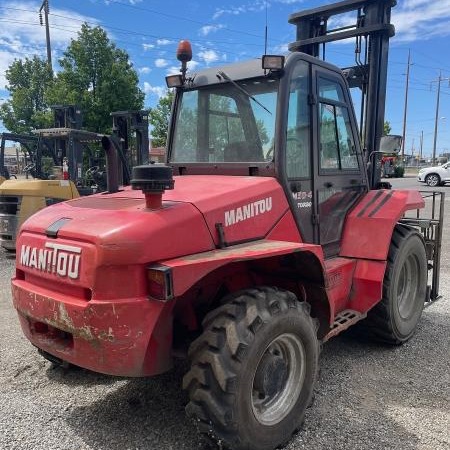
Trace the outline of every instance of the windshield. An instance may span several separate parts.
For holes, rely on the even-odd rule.
[[[184,92],[178,105],[171,155],[171,162],[261,162],[273,159],[273,150],[275,123],[275,117],[279,80],[267,78],[260,78],[236,82],[242,89],[230,82]]]

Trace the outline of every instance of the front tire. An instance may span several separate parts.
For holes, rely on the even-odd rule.
[[[184,377],[183,387],[189,391],[190,401],[186,408],[187,414],[196,420],[201,431],[220,441],[225,441],[232,449],[259,450],[270,450],[286,442],[302,424],[306,408],[310,404],[318,371],[319,344],[317,338],[317,325],[309,314],[309,304],[298,302],[293,293],[275,288],[264,287],[242,291],[229,297],[227,303],[208,314],[203,322],[204,333],[191,344],[189,354],[192,362],[191,371]]]
[[[431,173],[433,174],[429,174],[425,177],[425,181],[428,186],[433,187],[439,186],[441,184],[441,180],[439,175],[437,174]]]
[[[383,285],[383,299],[369,312],[365,323],[376,338],[391,344],[401,344],[407,341],[414,333],[422,313],[426,297],[427,277],[427,258],[424,244],[422,238],[417,232],[399,224],[394,230],[388,256],[388,260]]]

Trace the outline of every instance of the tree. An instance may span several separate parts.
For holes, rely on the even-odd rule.
[[[143,108],[144,94],[138,86],[138,76],[131,63],[128,54],[123,50],[118,48],[109,39],[106,32],[99,26],[93,28],[86,24],[83,24],[77,38],[73,39],[59,62],[62,69],[58,74],[51,88],[47,90],[46,97],[48,104],[75,104],[81,107],[83,114],[83,125],[87,130],[106,133],[111,130],[112,122],[110,112],[121,110],[138,110]]]
[[[24,133],[29,132],[34,128],[42,128],[50,125],[51,121],[51,117],[44,112],[48,109],[48,105],[45,99],[45,91],[52,83],[53,75],[47,61],[35,56],[32,59],[26,58],[23,60],[15,60],[6,71],[6,77],[8,84],[6,87],[10,94],[10,98],[0,106],[0,118],[6,128],[12,132],[19,133]]]
[[[384,124],[384,129],[383,134],[385,135],[389,135],[391,132],[391,127],[389,122],[387,121],[385,121]]]
[[[172,105],[174,97],[174,92],[168,91],[166,95],[160,98],[156,107],[151,109],[149,115],[149,121],[152,126],[152,147],[166,147],[166,142],[169,122]]]

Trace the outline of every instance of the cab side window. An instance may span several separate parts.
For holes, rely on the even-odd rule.
[[[318,80],[319,98],[320,105],[319,106],[320,154],[320,170],[326,173],[327,171],[352,170],[358,169],[358,165],[355,144],[351,129],[349,114],[342,87],[337,81],[320,77]]]
[[[309,65],[303,61],[299,61],[293,72],[290,87],[288,117],[286,141],[286,171],[289,179],[306,178],[310,178],[310,108],[308,103],[309,83]]]

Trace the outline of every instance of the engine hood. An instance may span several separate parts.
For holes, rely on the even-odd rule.
[[[17,243],[20,247],[22,236],[33,234],[47,235],[50,226],[62,219],[66,219],[57,232],[58,240],[80,241],[92,244],[98,249],[96,257],[98,264],[116,264],[119,257],[121,264],[136,264],[165,259],[211,250],[220,243],[218,228],[221,228],[226,245],[263,237],[271,230],[288,208],[287,202],[281,188],[275,179],[257,177],[203,176],[175,176],[175,189],[164,194],[162,208],[157,210],[146,209],[144,196],[141,191],[134,191],[129,188],[114,194],[100,194],[79,198],[49,207],[37,213],[24,223]]]
[[[0,179],[0,195],[30,196],[31,197],[43,197],[65,199],[75,198],[79,196],[78,192],[73,182],[66,180],[45,180],[33,179],[27,180],[15,179],[5,180],[2,184]]]
[[[225,242],[228,245],[248,240],[262,238],[267,235],[277,222],[288,209],[288,204],[283,191],[276,179],[271,177],[231,176],[209,176],[194,175],[190,176],[175,177],[175,189],[166,193],[164,198],[169,201],[189,202],[194,205],[203,215],[216,245],[220,245],[218,227],[222,229]]]

